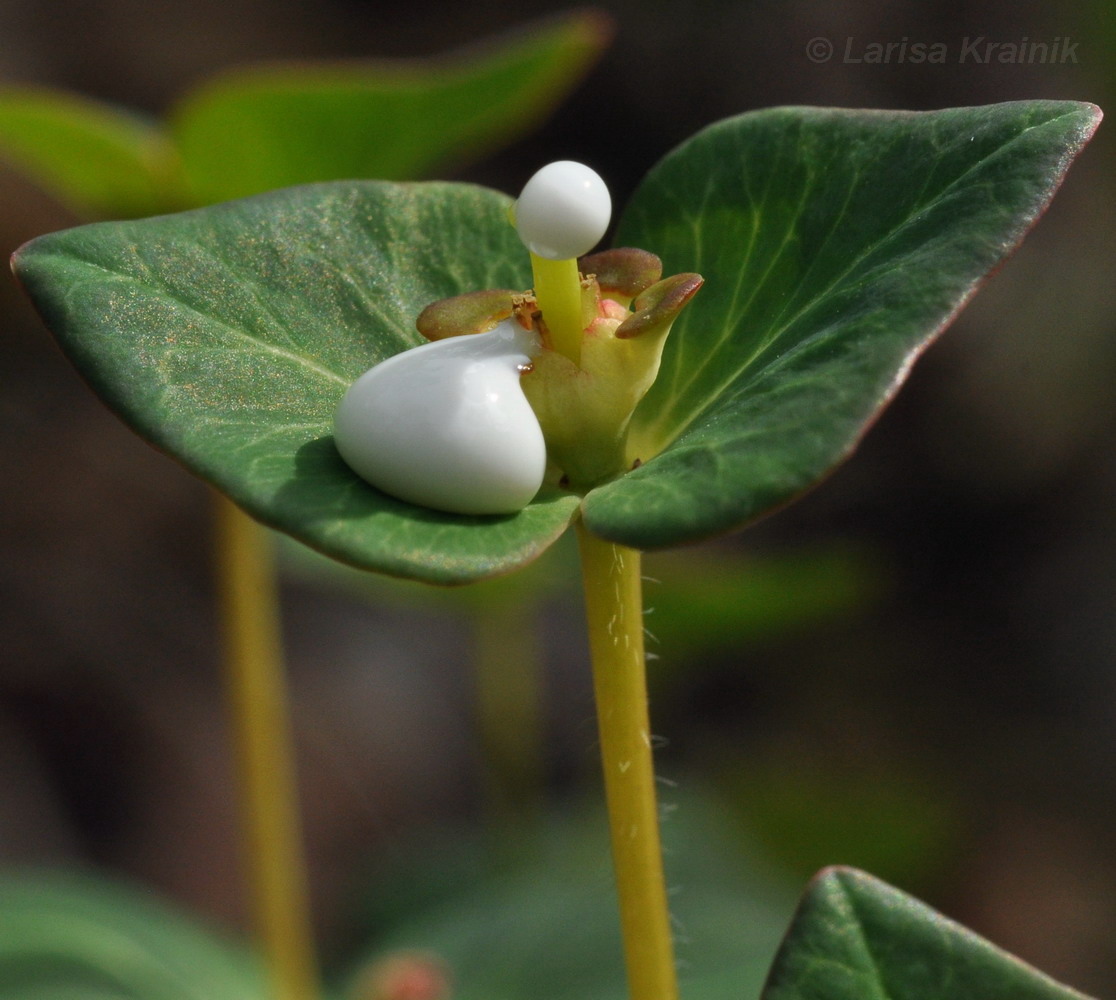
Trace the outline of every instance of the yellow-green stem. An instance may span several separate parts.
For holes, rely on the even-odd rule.
[[[648,710],[639,552],[596,538],[579,523],[578,527],[601,749],[630,1000],[677,1000],[677,987],[670,922],[663,869]]]
[[[290,732],[288,698],[282,659],[274,553],[264,529],[228,500],[217,497],[218,573],[225,633],[227,688],[241,779],[242,815],[257,936],[269,971],[274,1000],[312,1000],[318,995],[318,976],[313,943],[302,852],[295,767]]]
[[[535,298],[551,336],[551,347],[580,365],[581,343],[583,332],[580,280],[576,259],[554,260],[541,257],[532,252],[530,256],[532,265]]]

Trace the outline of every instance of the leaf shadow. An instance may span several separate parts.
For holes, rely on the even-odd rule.
[[[294,473],[280,488],[275,497],[276,506],[285,515],[305,523],[317,525],[363,522],[370,519],[389,518],[434,526],[459,526],[493,524],[513,519],[518,515],[465,515],[442,512],[396,499],[378,490],[353,473],[337,450],[333,434],[327,434],[306,442],[295,452]]]
[[[498,515],[467,515],[436,510],[389,496],[358,477],[339,454],[333,434],[324,434],[301,445],[295,453],[295,471],[274,496],[278,509],[291,519],[321,525],[328,522],[360,521],[379,516],[399,518],[424,525],[465,527],[500,524],[516,520],[523,511]],[[565,491],[543,488],[528,507],[564,496]]]
[[[338,452],[332,434],[325,434],[296,447],[289,476],[267,500],[268,523],[324,554],[356,568],[447,585],[459,585],[510,572],[537,558],[569,527],[578,507],[578,499],[560,491],[545,489],[524,509],[507,515],[463,515],[437,511],[392,498],[364,482],[351,471]]]

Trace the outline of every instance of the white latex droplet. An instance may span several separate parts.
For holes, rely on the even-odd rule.
[[[546,449],[538,421],[520,386],[520,373],[538,347],[538,336],[509,319],[487,333],[447,338],[405,351],[370,369],[354,382],[335,411],[335,443],[343,458],[356,473],[379,490],[401,499],[441,511],[468,514],[504,514],[526,507],[541,485],[546,465]]]
[[[565,160],[551,163],[537,171],[528,181],[515,205],[515,222],[518,233],[529,250],[541,257],[557,260],[572,259],[587,253],[600,241],[608,226],[611,215],[611,200],[607,186],[601,177],[589,167],[577,162]]]

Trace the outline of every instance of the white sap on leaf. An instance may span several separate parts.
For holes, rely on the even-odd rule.
[[[362,375],[350,388],[335,412],[335,443],[342,457],[359,476],[386,494],[433,509],[462,514],[505,514],[520,510],[532,500],[542,483],[548,459],[541,426],[520,385],[520,375],[542,349],[537,332],[524,330],[514,317],[483,334],[450,335],[391,357]],[[579,335],[581,290],[574,259],[589,251],[603,237],[611,216],[611,199],[605,182],[590,167],[571,161],[558,161],[539,169],[526,184],[515,206],[515,222],[520,236],[533,255],[538,304],[545,318],[551,302],[556,318],[570,320]],[[536,269],[541,257],[573,268],[568,284]],[[558,286],[548,292],[537,280]]]
[[[506,514],[526,507],[541,486],[546,466],[546,450],[539,423],[520,387],[520,373],[538,350],[538,336],[509,318],[487,333],[453,337],[422,345],[389,358],[357,379],[339,404],[335,416],[335,442],[343,458],[357,474],[378,489],[397,498],[441,511],[465,514]]]
[[[567,260],[583,255],[593,248],[604,235],[611,217],[611,198],[606,184],[596,172],[586,165],[573,161],[564,160],[550,163],[539,170],[529,179],[515,205],[515,224],[522,241],[537,256],[553,260]]]

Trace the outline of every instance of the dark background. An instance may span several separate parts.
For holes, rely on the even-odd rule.
[[[1110,123],[1102,129],[1029,239],[930,352],[852,460],[798,505],[709,550],[743,560],[801,558],[839,546],[871,570],[871,595],[842,615],[754,631],[698,649],[658,636],[655,728],[671,739],[660,764],[672,776],[700,775],[738,792],[740,824],[761,833],[800,880],[822,862],[863,862],[1076,987],[1116,998],[1116,730],[1116,292],[1113,280],[1114,152]],[[8,280],[0,293],[0,862],[93,863],[153,884],[222,923],[243,922],[208,546],[210,499],[204,487],[134,438],[86,391]],[[456,175],[514,192],[538,165],[554,158],[586,159],[608,178],[618,204],[660,155],[710,121],[748,109],[783,103],[923,109],[1037,97],[1112,103],[1116,33],[1107,3],[637,3],[601,4],[614,17],[615,41],[588,80],[539,133]],[[290,572],[283,593],[317,915],[326,950],[346,935],[344,897],[352,871],[390,836],[432,817],[476,816],[482,786],[471,714],[467,614],[423,605],[414,585],[371,602]],[[427,56],[485,37],[555,9],[536,3],[409,3],[398,8],[336,0],[198,0],[185,4],[0,1],[0,80],[61,86],[156,114],[206,74],[257,57]],[[558,794],[593,774],[592,712],[576,591],[560,591],[544,607],[550,788]],[[7,247],[76,221],[14,172],[0,169],[0,242]],[[959,64],[964,38],[999,41],[1072,39],[1075,58],[1060,65]],[[946,65],[848,63],[842,55],[901,40],[948,45]],[[806,45],[819,36],[834,42],[833,59],[812,63]]]

